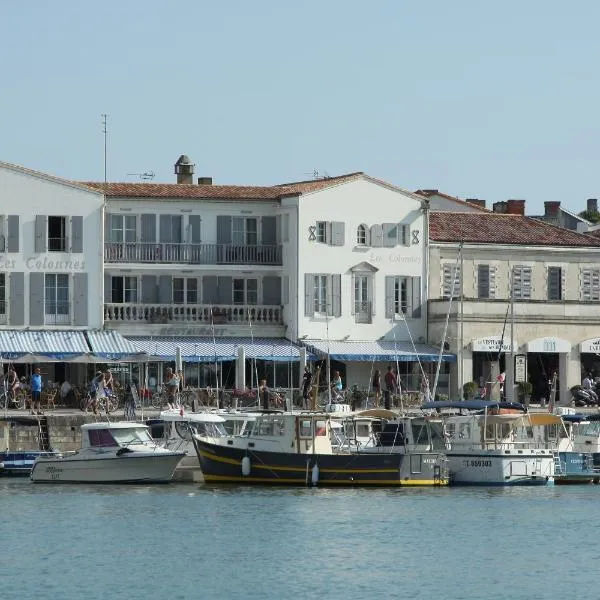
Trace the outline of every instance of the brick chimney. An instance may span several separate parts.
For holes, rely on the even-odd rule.
[[[195,166],[191,161],[187,155],[181,155],[175,164],[175,171],[174,171],[177,176],[177,184],[193,184],[194,166]]]
[[[212,185],[212,177],[209,177],[205,176],[203,177],[198,177],[197,181],[198,185]]]
[[[590,212],[598,212],[598,200],[594,198],[589,198],[591,199],[587,199],[587,211]]]
[[[503,201],[499,201],[501,202],[497,202],[493,203],[493,212],[496,213],[503,213],[503,214],[507,213],[507,202]]]
[[[525,199],[510,199],[506,201],[507,207],[506,211],[508,214],[519,215],[525,215]]]
[[[544,204],[545,209],[544,216],[549,217],[556,217],[558,214],[560,209],[561,203],[560,201],[545,201]]]
[[[470,204],[472,204],[482,208],[486,208],[486,199],[468,198],[465,201]]]

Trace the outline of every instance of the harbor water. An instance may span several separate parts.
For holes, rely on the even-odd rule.
[[[100,486],[33,484],[25,479],[2,479],[0,485],[4,555],[0,565],[1,598],[57,600],[231,598],[259,599],[282,598],[372,598],[493,599],[593,598],[598,596],[597,570],[600,558],[600,534],[597,517],[600,498],[599,486],[526,488],[456,488],[373,490],[218,487],[189,484],[154,486]]]

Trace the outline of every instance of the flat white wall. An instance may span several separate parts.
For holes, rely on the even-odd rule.
[[[88,324],[81,329],[102,327],[103,267],[102,240],[103,224],[103,195],[53,178],[0,164],[0,213],[5,219],[9,215],[19,215],[19,252],[0,252],[0,270],[8,274],[15,272],[24,272],[24,304],[25,326],[29,325],[29,274],[34,273],[65,273],[71,275],[87,272]],[[35,253],[35,221],[36,215],[70,216],[83,216],[83,253],[59,252]],[[57,326],[51,328],[75,328],[69,325]],[[71,280],[71,308],[73,290]],[[3,233],[7,233],[6,222]]]

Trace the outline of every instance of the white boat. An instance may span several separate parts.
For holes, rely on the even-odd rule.
[[[443,423],[446,440],[446,451],[451,484],[460,485],[544,485],[553,480],[557,450],[555,446],[543,432],[546,427],[556,425],[557,416],[547,413],[525,413],[521,405],[476,400],[472,401],[437,401],[424,404],[422,409],[435,409],[436,413],[429,418],[439,419]],[[451,414],[441,414],[442,409],[456,411]]]
[[[100,422],[81,425],[82,446],[79,451],[52,457],[46,456],[37,458],[33,466],[30,477],[33,482],[68,483],[157,483],[170,481],[177,465],[184,456],[183,452],[172,451],[162,447],[151,438],[148,426],[131,422]]]

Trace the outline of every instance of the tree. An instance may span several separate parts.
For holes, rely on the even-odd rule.
[[[600,223],[600,213],[597,211],[590,211],[586,210],[579,213],[579,216],[594,224],[596,224]]]

